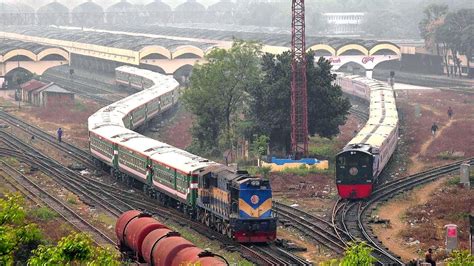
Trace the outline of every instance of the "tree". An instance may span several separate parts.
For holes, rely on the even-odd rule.
[[[371,266],[376,260],[371,256],[372,248],[368,246],[365,242],[356,242],[354,243],[350,243],[345,252],[342,261],[340,265],[345,266],[350,266],[354,265],[363,266]]]
[[[445,4],[429,4],[423,11],[424,16],[422,20],[418,25],[421,35],[425,41],[425,46],[430,49],[436,43],[434,36],[436,30],[443,22],[445,17],[448,12],[448,6]],[[436,44],[437,50],[437,54],[440,55],[439,48]]]
[[[448,266],[474,266],[474,256],[470,254],[469,250],[454,250],[451,254],[449,259],[448,260]]]
[[[190,80],[190,88],[185,91],[183,95],[183,101],[187,109],[197,117],[197,120],[193,126],[192,131],[194,141],[194,147],[201,151],[208,151],[214,147],[219,147],[223,149],[232,148],[233,132],[233,123],[239,120],[247,98],[245,91],[250,87],[254,86],[258,83],[260,75],[259,59],[261,44],[253,42],[247,42],[236,40],[233,44],[231,48],[227,50],[223,49],[213,49],[206,57],[207,63],[195,67]]]
[[[262,134],[270,137],[270,145],[273,150],[283,150],[288,151],[290,147],[290,137],[291,127],[290,118],[291,104],[290,97],[291,63],[291,56],[288,51],[280,55],[266,54],[262,57],[262,69],[264,73],[263,80],[260,85],[249,90],[250,97],[249,106],[249,117],[253,122],[256,134]],[[338,126],[344,124],[350,105],[349,101],[343,96],[340,87],[331,83],[336,77],[330,73],[331,65],[328,61],[322,58],[319,59],[316,66],[314,64],[314,53],[310,52],[307,56],[308,104],[308,128],[311,135],[318,134],[324,137],[331,137],[339,133]]]
[[[56,246],[50,246],[40,245],[37,249],[33,251],[33,256],[30,257],[28,264],[33,266],[40,265],[58,265],[75,264],[80,265],[84,264],[89,265],[120,265],[117,254],[113,253],[110,249],[94,246],[91,238],[87,234],[79,233],[75,233],[61,239]]]

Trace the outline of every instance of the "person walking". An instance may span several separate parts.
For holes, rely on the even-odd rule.
[[[438,129],[438,127],[436,123],[436,122],[433,122],[433,125],[431,126],[431,130],[433,137]]]
[[[430,265],[432,266],[436,266],[436,263],[434,259],[433,258],[432,250],[430,247],[427,252],[425,254],[425,262],[432,264]]]
[[[57,133],[57,137],[59,142],[63,142],[62,141],[63,130],[60,128],[58,128]]]
[[[454,113],[453,114],[453,110],[450,105],[447,112],[448,116],[448,118],[451,119]]]

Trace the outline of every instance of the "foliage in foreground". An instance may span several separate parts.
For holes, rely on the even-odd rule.
[[[23,206],[23,200],[21,196],[17,194],[7,194],[5,198],[0,198],[0,265],[24,264],[28,258],[31,251],[41,243],[42,236],[41,232],[36,224],[26,224],[25,222],[26,212]]]
[[[371,256],[372,248],[368,246],[365,242],[352,242],[345,250],[344,257],[340,260],[333,259],[319,264],[322,266],[331,266],[335,265],[348,266],[358,265],[359,266],[372,266],[375,261],[375,259]]]
[[[451,254],[447,264],[449,266],[474,266],[474,256],[470,254],[469,250],[454,250]]]
[[[33,251],[33,254],[28,261],[29,265],[35,266],[36,265],[85,265],[95,266],[104,265],[120,265],[117,255],[110,248],[95,247],[91,238],[91,237],[83,233],[75,233],[61,239],[56,246],[50,246],[40,245],[37,249]]]

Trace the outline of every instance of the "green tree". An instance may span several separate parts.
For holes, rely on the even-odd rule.
[[[113,253],[109,248],[95,247],[91,238],[87,234],[81,233],[75,233],[61,239],[56,246],[48,246],[40,245],[37,249],[33,251],[33,255],[29,259],[28,264],[33,266],[38,265],[72,265],[76,264],[97,265],[119,265],[117,254]]]
[[[345,266],[350,266],[354,265],[363,266],[371,266],[376,260],[371,256],[372,248],[368,246],[365,242],[361,242],[357,243],[352,243],[347,247],[340,265]]]
[[[267,154],[267,149],[269,142],[270,138],[268,136],[264,135],[261,135],[257,137],[252,144],[252,150],[255,155],[259,157]]]
[[[424,17],[420,22],[418,26],[420,33],[421,37],[425,40],[425,46],[428,48],[432,48],[436,43],[437,53],[440,56],[439,46],[436,42],[434,36],[435,38],[435,32],[438,27],[443,23],[445,17],[448,12],[448,6],[445,4],[429,4],[423,11]]]
[[[262,58],[262,69],[264,73],[263,80],[260,85],[249,90],[251,98],[249,102],[249,118],[253,120],[256,133],[266,135],[270,137],[270,145],[273,150],[283,150],[288,151],[290,146],[290,140],[291,124],[290,119],[291,103],[290,99],[291,67],[291,56],[289,51],[279,55],[265,54]],[[328,61],[322,58],[318,60],[317,65],[314,64],[314,55],[311,51],[307,56],[308,118],[308,128],[311,135],[318,134],[324,137],[331,137],[339,133],[338,126],[344,124],[350,105],[349,101],[343,96],[340,87],[331,83],[336,77],[330,73],[331,65]]]
[[[454,250],[451,254],[449,259],[448,260],[448,266],[474,266],[474,256],[470,254],[469,250]]]
[[[208,151],[210,148],[219,146],[222,149],[226,149],[231,148],[232,141],[234,136],[233,125],[239,120],[246,101],[246,90],[258,83],[260,75],[259,62],[259,57],[261,48],[261,44],[253,42],[247,42],[236,40],[230,49],[213,49],[206,57],[207,63],[194,67],[190,82],[190,87],[183,93],[183,101],[187,109],[197,117],[196,121],[192,129],[193,138],[195,142],[193,143],[197,150]]]

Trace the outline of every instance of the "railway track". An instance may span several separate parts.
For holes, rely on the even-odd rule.
[[[286,221],[290,222],[290,225],[309,237],[314,241],[319,243],[337,253],[342,254],[346,247],[344,243],[339,237],[337,233],[344,234],[344,231],[339,228],[334,228],[332,223],[323,219],[296,208],[277,202],[273,202],[273,209],[281,221],[283,219]]]
[[[74,157],[75,159],[86,167],[91,169],[95,169],[96,167],[88,151],[86,151],[66,142],[57,143],[56,137],[33,125],[25,122],[6,112],[0,110],[0,119],[3,120],[12,126],[17,127],[28,133],[28,134],[33,135],[38,139],[48,143],[50,145],[57,149]]]
[[[474,163],[474,158],[467,158],[467,159],[431,169],[409,176],[405,178],[389,182],[379,186],[373,191],[372,195],[368,200],[353,202],[340,200],[334,205],[332,219],[334,227],[341,225],[349,239],[342,237],[340,239],[345,242],[357,240],[366,241],[374,250],[373,254],[379,263],[386,265],[402,265],[403,263],[400,258],[386,250],[386,249],[371,231],[365,220],[375,206],[379,203],[398,194],[412,189],[417,186],[433,181],[446,174],[459,170],[461,164],[465,162]]]
[[[15,157],[24,162],[36,167],[41,171],[50,176],[57,182],[80,197],[82,201],[92,206],[99,206],[107,211],[113,217],[117,217],[126,210],[137,209],[151,213],[165,220],[170,219],[180,225],[184,220],[192,228],[202,234],[212,239],[216,239],[228,246],[233,246],[240,247],[242,254],[247,254],[244,246],[230,240],[201,224],[191,220],[180,213],[174,212],[167,208],[159,206],[158,203],[147,197],[105,184],[101,181],[80,175],[41,153],[33,149],[27,144],[5,132],[0,129],[0,140],[4,142],[10,149],[0,149],[0,156],[4,156]],[[275,262],[279,260],[285,264],[300,265],[297,261],[302,260],[294,255],[283,250],[278,250],[259,255],[270,261]],[[255,259],[257,255],[248,255],[249,259]],[[56,140],[50,138],[45,139],[54,142]]]
[[[81,96],[92,100],[96,102],[101,104],[108,105],[124,97],[122,96],[118,96],[113,94],[108,90],[104,90],[77,80],[73,79],[72,80],[65,77],[60,76],[49,73],[48,74],[44,74],[42,79],[49,82],[53,82],[64,87],[64,88]],[[110,99],[99,95],[104,95],[104,94],[109,96],[114,98]]]
[[[5,181],[12,185],[12,186],[31,200],[37,203],[47,206],[58,213],[62,218],[72,225],[78,230],[82,232],[87,232],[91,234],[94,241],[99,245],[103,245],[107,244],[111,245],[115,245],[115,241],[113,240],[99,229],[80,216],[76,211],[72,209],[42,188],[37,184],[26,176],[4,161],[0,160],[2,166],[0,170],[7,174],[11,178],[4,178]]]

